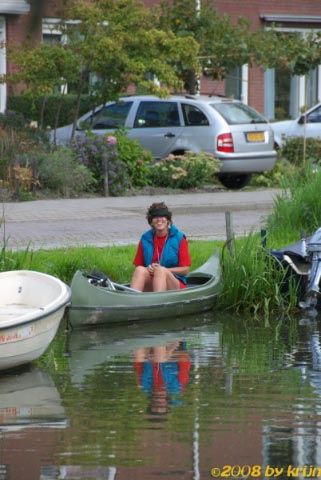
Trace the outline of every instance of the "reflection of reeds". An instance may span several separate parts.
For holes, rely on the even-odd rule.
[[[270,373],[272,367],[281,371],[286,367],[292,366],[295,360],[295,348],[299,339],[298,319],[294,317],[273,317],[268,325],[263,322],[257,322],[253,329],[252,317],[230,315],[230,317],[225,317],[222,322],[222,345],[226,354],[226,360],[231,369],[237,372],[258,373]],[[297,374],[287,378],[292,384],[292,379],[296,383],[298,379]]]

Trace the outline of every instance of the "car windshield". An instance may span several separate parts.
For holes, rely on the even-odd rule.
[[[81,122],[81,129],[87,129],[92,128],[93,130],[118,128],[124,126],[129,111],[133,103],[134,102],[128,101],[120,101],[112,104],[106,105],[94,114],[94,116],[90,115],[86,120]]]
[[[235,125],[255,123],[267,123],[267,120],[257,112],[251,108],[244,104],[238,103],[227,102],[225,103],[216,103],[210,104],[212,108],[221,114],[221,115],[229,125]]]

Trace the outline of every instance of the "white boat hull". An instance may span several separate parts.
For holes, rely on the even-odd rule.
[[[70,291],[68,286],[56,278],[42,273],[29,271],[0,272],[0,370],[10,369],[30,362],[38,358],[46,351],[56,334],[66,306],[70,299]]]

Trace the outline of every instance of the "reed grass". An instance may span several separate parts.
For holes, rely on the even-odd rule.
[[[282,193],[276,200],[273,211],[267,220],[267,227],[271,241],[275,246],[285,245],[290,242],[296,241],[303,235],[311,235],[321,224],[321,171],[313,170],[311,166],[307,165],[305,169],[301,169],[284,180]]]
[[[259,233],[252,233],[249,236],[235,240],[234,253],[232,256],[225,248],[222,252],[222,292],[218,299],[218,306],[220,310],[232,310],[238,313],[243,312],[250,312],[255,316],[258,314],[268,316],[272,313],[278,312],[287,313],[296,307],[297,299],[297,286],[294,281],[290,281],[289,285],[289,289],[287,293],[282,288],[286,271],[279,265],[276,262],[262,245]]]
[[[63,249],[43,250],[33,251],[29,248],[24,251],[16,252],[4,250],[2,262],[0,256],[0,271],[20,269],[36,270],[56,276],[69,284],[76,270],[95,270],[103,272],[108,275],[117,282],[125,282],[129,281],[134,269],[133,260],[136,249],[136,245],[129,245],[125,246],[113,246],[101,248],[89,246],[87,247],[76,247]],[[207,259],[214,250],[221,250],[223,242],[215,241],[190,241],[190,251],[192,259],[192,268],[196,268],[206,261]]]

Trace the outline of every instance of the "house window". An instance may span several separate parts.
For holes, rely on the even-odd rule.
[[[305,91],[306,97],[305,106],[309,108],[315,105],[319,100],[318,101],[318,96],[320,96],[321,92],[318,91],[319,81],[319,68],[318,68],[311,70],[307,76],[305,78],[306,83],[305,86]]]
[[[243,103],[248,104],[248,65],[244,65],[231,70],[227,74],[225,81],[225,95],[242,101]]]
[[[53,45],[60,44],[61,42],[62,35],[60,34],[43,33],[43,42],[49,45]]]
[[[295,118],[300,114],[302,110],[314,105],[320,101],[321,94],[320,65],[318,69],[312,70],[305,76],[298,76],[292,75],[287,71],[278,68],[266,70],[264,86],[265,116],[271,120],[275,119],[280,120],[291,118]],[[315,31],[321,31],[321,16],[306,15],[276,14],[262,14],[261,18],[266,24],[265,28],[269,29],[272,24],[277,31],[291,35],[295,33],[299,33],[303,36],[311,32],[311,24],[315,25]]]
[[[226,77],[225,84],[225,92],[226,96],[241,100],[242,92],[242,67],[238,67],[229,71]]]

